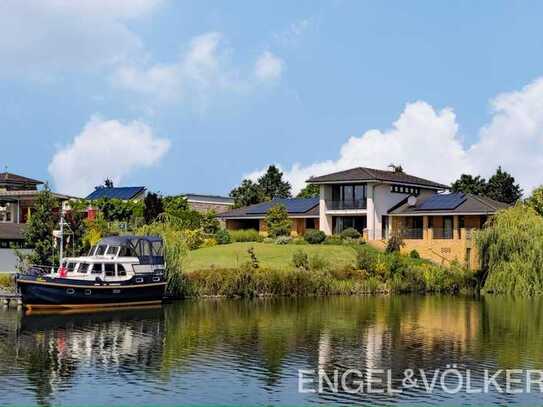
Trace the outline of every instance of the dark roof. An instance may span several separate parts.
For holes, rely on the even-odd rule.
[[[429,213],[434,214],[493,214],[499,210],[507,208],[511,206],[484,196],[479,196],[471,194],[454,193],[452,194],[436,194],[429,197],[417,199],[415,206],[408,206],[408,197],[393,207],[389,209],[388,213],[394,215],[417,215]]]
[[[287,199],[275,199],[270,201],[235,209],[218,215],[219,218],[264,218],[268,210],[273,206],[277,204],[283,204],[290,216],[307,217],[319,217],[319,198],[289,198]]]
[[[4,172],[0,173],[0,184],[8,183],[13,184],[29,184],[36,185],[43,184],[43,182],[42,181],[29,178],[7,172]]]
[[[306,182],[311,183],[345,182],[354,181],[364,182],[375,181],[380,181],[414,185],[436,189],[449,189],[449,186],[429,180],[421,178],[401,172],[397,172],[374,169],[362,167],[358,167],[347,170],[316,177],[312,177]]]
[[[25,226],[24,224],[8,223],[0,223],[0,239],[13,240],[20,240],[25,239],[23,235]]]
[[[147,189],[143,186],[129,187],[101,187],[96,188],[93,192],[86,197],[87,200],[95,200],[103,198],[118,199],[124,200],[128,200],[132,199]]]
[[[201,201],[212,202],[221,204],[232,205],[234,204],[234,199],[230,197],[226,197],[222,196],[214,195],[198,194],[189,193],[185,194],[181,194],[189,201],[193,200],[196,201]]]

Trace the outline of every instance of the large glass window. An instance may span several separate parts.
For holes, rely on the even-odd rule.
[[[334,234],[339,234],[344,230],[348,228],[353,228],[362,233],[366,226],[366,216],[338,216],[333,218],[333,228]]]
[[[445,216],[447,217],[443,217],[443,238],[446,239],[452,239],[453,237],[453,217],[449,216]]]
[[[331,209],[364,209],[366,206],[366,184],[348,184],[346,185],[332,185],[332,196]]]

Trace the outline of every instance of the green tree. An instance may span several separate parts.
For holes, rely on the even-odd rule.
[[[287,198],[291,197],[291,186],[289,182],[283,180],[283,173],[274,165],[270,165],[267,170],[265,174],[258,179],[258,184],[261,188],[265,196],[270,199],[281,198]]]
[[[515,178],[505,171],[504,172],[500,166],[492,177],[488,181],[486,195],[494,200],[510,204],[517,202],[522,196],[522,190],[519,184],[515,184]]]
[[[114,186],[112,179],[108,177],[104,181],[104,186],[107,188],[113,188]]]
[[[308,198],[319,197],[320,195],[320,186],[315,184],[309,184],[306,186],[298,193],[297,198]]]
[[[150,224],[156,220],[158,216],[164,212],[164,208],[161,196],[156,193],[148,193],[144,200],[144,219],[146,224]]]
[[[269,209],[266,215],[265,219],[268,231],[269,236],[273,237],[284,236],[288,236],[290,233],[292,225],[290,220],[288,216],[288,213],[284,205],[280,204],[276,204]]]
[[[534,209],[539,215],[543,216],[543,186],[539,186],[538,188],[534,189],[530,197],[526,199],[526,204],[530,207]]]
[[[242,181],[240,186],[232,190],[229,195],[230,197],[234,198],[234,205],[236,208],[250,205],[262,202],[266,200],[267,198],[259,184],[257,184],[252,181],[248,179]]]
[[[179,229],[187,229],[192,230],[202,228],[203,215],[196,211],[191,209],[186,198],[180,194],[176,196],[170,196],[163,198],[164,210],[168,221],[173,225]]]
[[[208,234],[215,234],[220,228],[220,224],[218,219],[217,218],[217,214],[214,210],[210,210],[208,211],[202,215],[201,226],[204,232]]]
[[[27,247],[32,248],[32,252],[25,256],[25,260],[31,264],[49,266],[53,265],[54,259],[53,231],[59,223],[59,216],[58,209],[60,205],[59,201],[53,197],[53,196],[47,184],[45,187],[37,196],[31,215],[24,232],[25,243]]]
[[[462,174],[459,179],[451,184],[451,188],[452,192],[460,192],[473,194],[478,195],[485,195],[487,190],[487,183],[485,179],[478,176],[473,176],[469,174]]]

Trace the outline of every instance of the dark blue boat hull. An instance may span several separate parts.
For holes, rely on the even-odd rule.
[[[28,308],[74,308],[109,307],[154,304],[162,301],[166,284],[162,276],[137,276],[123,283],[117,283],[97,282],[39,276],[23,276],[17,277],[17,284],[22,295],[23,304]]]

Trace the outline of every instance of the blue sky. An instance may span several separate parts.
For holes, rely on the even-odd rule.
[[[412,174],[448,182],[467,170],[488,176],[500,164],[513,173],[526,190],[541,183],[533,173],[539,166],[543,150],[543,86],[539,79],[543,72],[542,2],[459,1],[452,3],[425,1],[399,2],[374,1],[288,2],[188,2],[161,0],[78,1],[56,0],[22,2],[7,0],[0,18],[0,51],[4,56],[0,65],[0,103],[1,165],[23,175],[49,180],[59,192],[83,195],[107,175],[123,185],[140,184],[167,194],[186,192],[225,194],[245,176],[255,176],[270,163],[279,164],[297,189],[307,176],[357,165],[384,167],[391,162],[400,162]]]

